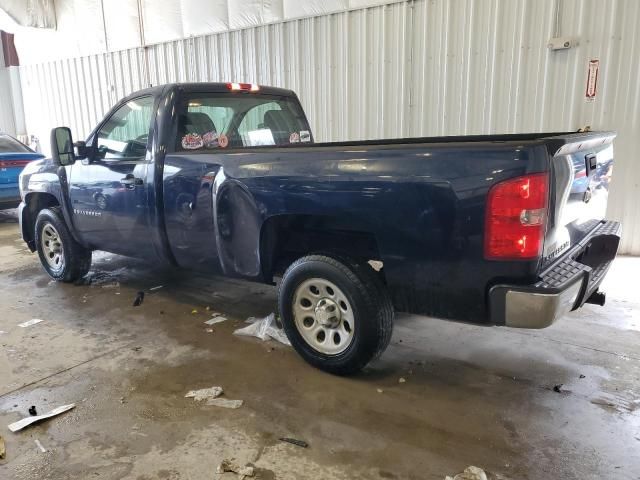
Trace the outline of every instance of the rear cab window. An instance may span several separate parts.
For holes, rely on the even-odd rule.
[[[195,93],[184,95],[179,105],[177,135],[175,147],[176,151],[211,151],[234,148],[275,147],[301,143],[312,143],[312,138],[310,129],[301,106],[295,97],[278,95],[247,93]]]

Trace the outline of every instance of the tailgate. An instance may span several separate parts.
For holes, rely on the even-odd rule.
[[[591,132],[571,134],[548,139],[547,147],[551,156],[549,218],[543,253],[543,266],[548,265],[565,252],[578,244],[602,223],[605,215],[613,166],[613,140],[616,134],[612,132]]]

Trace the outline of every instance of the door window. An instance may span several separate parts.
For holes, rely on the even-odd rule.
[[[145,157],[154,103],[154,98],[149,96],[132,99],[117,110],[100,129],[97,135],[97,149],[99,158],[110,160],[130,160],[141,159]]]

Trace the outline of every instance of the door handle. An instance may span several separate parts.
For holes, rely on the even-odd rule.
[[[129,174],[120,180],[121,184],[126,186],[129,187],[133,187],[141,185],[143,185],[143,181],[141,178],[137,178],[132,175],[133,174]]]

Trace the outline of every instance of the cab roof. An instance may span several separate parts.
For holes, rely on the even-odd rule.
[[[147,94],[156,95],[161,93],[170,89],[176,89],[185,92],[190,92],[237,93],[262,94],[296,97],[295,91],[271,86],[258,85],[258,90],[249,92],[243,91],[238,92],[230,89],[230,82],[192,82],[190,83],[171,83],[154,86],[134,92],[127,96],[124,100],[139,96],[142,94]]]

